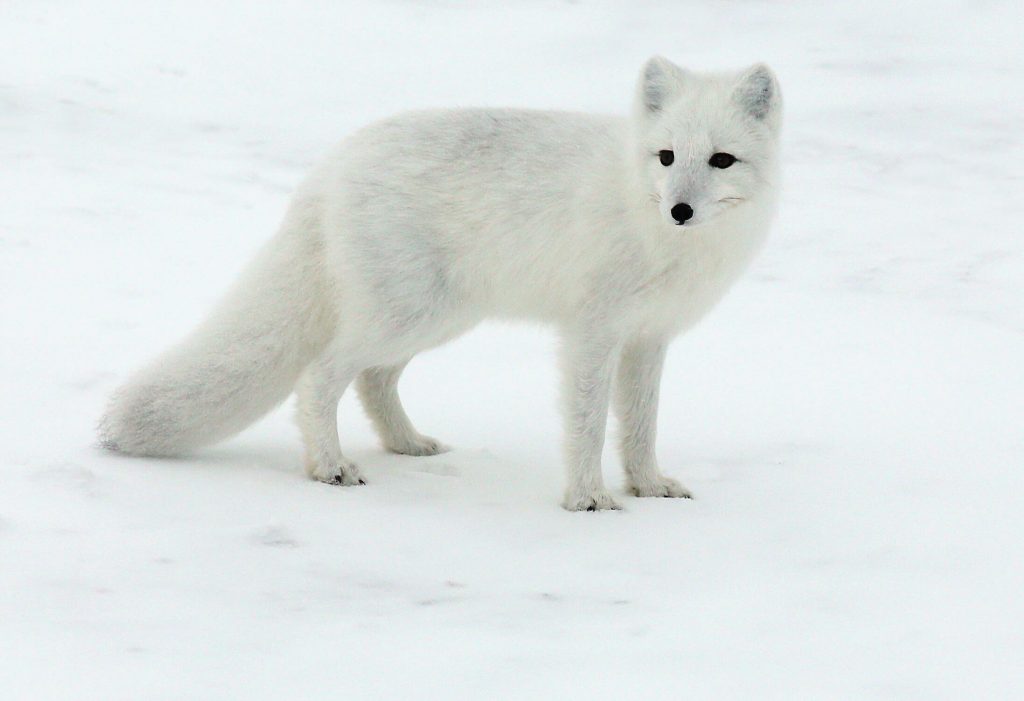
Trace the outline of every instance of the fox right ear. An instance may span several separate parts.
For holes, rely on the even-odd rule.
[[[656,113],[662,110],[681,90],[685,75],[684,70],[661,56],[654,56],[645,64],[641,73],[638,89],[638,101],[644,112],[649,113]]]

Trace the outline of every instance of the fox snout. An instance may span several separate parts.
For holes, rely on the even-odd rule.
[[[671,208],[670,212],[677,225],[682,225],[694,215],[694,211],[690,205],[686,203],[678,203]]]

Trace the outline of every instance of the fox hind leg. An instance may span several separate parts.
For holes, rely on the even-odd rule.
[[[357,372],[348,364],[343,356],[336,355],[330,347],[322,356],[306,369],[297,386],[298,409],[297,419],[305,444],[307,473],[313,478],[329,484],[352,485],[366,484],[358,467],[342,453],[338,434],[337,417],[338,404],[344,392]]]
[[[435,439],[421,434],[415,429],[403,408],[398,394],[397,385],[402,372],[408,361],[396,365],[372,367],[361,372],[357,381],[357,389],[364,408],[380,437],[385,449],[395,453],[416,456],[428,456],[446,452],[449,448]]]

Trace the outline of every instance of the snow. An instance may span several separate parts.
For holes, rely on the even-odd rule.
[[[1021,3],[589,3],[366,2],[337,3],[6,3],[0,13],[0,331],[0,476],[0,693],[5,699],[368,698],[1010,699],[1024,696],[1022,489],[1024,485],[1024,246],[1021,242],[1024,79]],[[457,448],[433,459],[384,455],[352,397],[342,402],[342,443],[371,481],[366,488],[338,489],[303,479],[290,403],[235,439],[186,460],[119,459],[93,448],[92,424],[117,380],[191,327],[274,228],[304,170],[336,140],[375,117],[422,106],[505,105],[624,112],[641,62],[655,52],[696,68],[730,68],[763,59],[777,69],[786,95],[786,193],[770,246],[722,306],[672,347],[663,388],[659,449],[662,467],[695,491],[695,501],[624,499],[625,512],[571,515],[557,507],[562,485],[552,335],[543,328],[490,325],[415,361],[403,381],[403,398],[419,428]],[[606,478],[621,491],[616,454],[607,450]]]

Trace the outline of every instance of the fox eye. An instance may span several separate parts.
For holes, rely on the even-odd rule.
[[[660,163],[664,166],[670,166],[674,161],[674,152],[671,150],[661,150],[658,155],[659,155]]]
[[[733,155],[726,153],[719,152],[712,155],[708,162],[711,167],[722,169],[728,168],[738,160]]]

